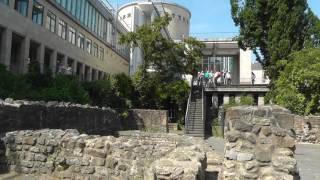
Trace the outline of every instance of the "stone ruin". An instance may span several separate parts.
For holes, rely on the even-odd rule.
[[[2,147],[0,144],[0,162],[2,171],[41,176],[45,176],[60,179],[117,179],[121,180],[132,179],[158,180],[162,179],[201,180],[205,179],[207,164],[207,156],[212,156],[213,150],[200,139],[191,137],[168,134],[156,134],[137,132],[126,132],[119,137],[80,134],[75,130],[52,130],[47,129],[34,131],[29,130],[10,132],[2,139]]]
[[[291,131],[280,127],[276,114],[288,111],[277,106],[263,106],[261,107],[234,107],[227,110],[226,115],[225,139],[227,140],[225,148],[223,177],[227,180],[248,179],[270,180],[274,179],[281,180],[292,180],[298,177],[297,162],[294,158],[295,142],[295,134]]]

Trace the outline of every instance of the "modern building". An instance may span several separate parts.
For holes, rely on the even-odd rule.
[[[124,5],[119,8],[118,12],[119,16],[118,17],[120,21],[124,23],[127,30],[132,32],[136,31],[138,27],[140,27],[145,24],[150,23],[158,16],[163,16],[166,12],[172,17],[172,21],[170,23],[167,28],[165,28],[163,33],[166,37],[171,39],[175,41],[180,41],[189,36],[190,26],[191,12],[187,8],[175,3],[168,2],[164,1],[142,1],[132,2]],[[130,66],[130,73],[131,75],[135,73],[140,65],[143,63],[142,51],[138,48],[130,50],[132,51],[130,57],[131,61]]]
[[[122,73],[129,73],[130,49],[118,43],[119,36],[128,32],[121,23],[117,21],[111,8],[107,7],[102,1],[98,0],[0,0],[0,62],[7,66],[8,70],[17,73],[27,73],[30,63],[38,62],[40,66],[41,72],[51,71],[54,75],[66,69],[76,75],[81,79],[87,80],[91,80],[103,78],[106,74]]]
[[[210,71],[230,72],[232,77],[232,84],[251,84],[251,71],[252,51],[248,50],[244,51],[238,46],[238,42],[232,40],[224,39],[214,40],[206,39],[201,41],[206,45],[202,52],[204,56],[203,59],[202,70],[205,71],[207,70]]]
[[[262,65],[258,62],[256,62],[252,64],[252,72],[254,73],[255,77],[255,84],[269,84],[270,82],[270,80],[263,69]]]

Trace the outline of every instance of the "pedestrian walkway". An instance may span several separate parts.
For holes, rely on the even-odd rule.
[[[320,180],[320,145],[306,144],[298,144],[296,145],[295,158],[297,159],[298,163],[298,167],[300,175],[301,180]]]

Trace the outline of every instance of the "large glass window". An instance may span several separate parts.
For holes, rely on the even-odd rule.
[[[87,4],[85,0],[81,0],[82,3],[81,4],[80,21],[84,24],[85,24],[85,19],[86,15],[85,17],[86,11],[86,4]]]
[[[9,4],[9,0],[0,0],[0,3],[8,5]]]
[[[92,41],[90,39],[86,39],[86,50],[90,55],[91,53],[92,45]]]
[[[66,36],[67,26],[66,24],[63,20],[59,19],[58,34],[61,38],[66,40]]]
[[[84,35],[80,33],[79,32],[77,41],[77,45],[80,49],[84,49],[84,44],[85,42]]]
[[[93,45],[93,55],[96,57],[98,57],[98,46],[95,42]]]
[[[71,12],[72,0],[67,0],[67,4],[66,8],[68,12]]]
[[[76,10],[75,15],[76,13],[76,17],[79,21],[80,19],[80,18],[82,7],[82,0],[76,0],[76,9],[75,7]]]
[[[37,24],[42,25],[43,21],[43,6],[35,0],[33,0],[32,18],[32,21]]]
[[[89,9],[88,14],[89,12],[88,17],[88,26],[91,30],[92,28],[91,29],[92,25],[92,7],[90,4],[88,5]]]
[[[75,29],[70,26],[68,28],[68,41],[73,44],[75,45],[76,43],[76,33]]]
[[[101,46],[99,49],[99,59],[102,60],[104,59],[104,50]]]
[[[71,2],[72,6],[71,4],[71,14],[74,16],[76,16],[76,8],[77,4],[75,4],[79,1],[80,2],[79,0],[71,0],[72,4]]]
[[[52,13],[49,11],[47,15],[46,28],[52,32],[54,33],[55,32],[56,24],[56,16]]]
[[[28,0],[15,0],[15,8],[21,15],[26,16],[27,16],[28,12]]]
[[[66,8],[67,6],[67,0],[61,0],[61,3],[62,7]]]

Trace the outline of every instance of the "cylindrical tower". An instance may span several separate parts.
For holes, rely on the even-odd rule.
[[[191,12],[185,7],[178,4],[165,1],[166,2],[155,1],[157,2],[142,1],[138,1],[123,5],[118,11],[119,17],[121,21],[128,25],[129,31],[134,31],[138,27],[144,24],[152,21],[155,16],[157,16],[158,12],[162,15],[166,12],[172,17],[172,20],[167,28],[171,38],[174,40],[181,40],[184,38],[189,36],[190,26]]]

